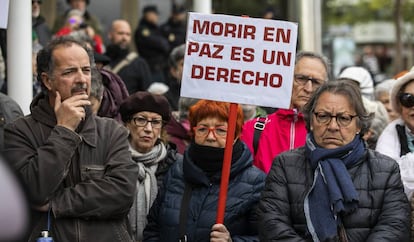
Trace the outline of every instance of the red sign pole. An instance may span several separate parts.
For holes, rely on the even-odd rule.
[[[237,115],[238,103],[231,103],[230,108],[228,122],[228,130],[226,138],[226,143],[224,153],[224,158],[223,162],[221,180],[217,212],[216,223],[223,224],[224,220],[224,216],[226,204],[228,186],[230,173],[231,164],[233,147],[235,131]]]

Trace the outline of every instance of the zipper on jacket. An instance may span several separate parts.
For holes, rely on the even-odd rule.
[[[99,166],[87,166],[89,167],[85,167],[85,171],[104,171],[105,169],[105,167],[101,166],[97,167]]]
[[[294,149],[295,135],[295,124],[297,121],[298,117],[298,113],[297,109],[293,109],[294,115],[292,123],[291,121],[290,134],[290,141],[289,148],[290,150]]]

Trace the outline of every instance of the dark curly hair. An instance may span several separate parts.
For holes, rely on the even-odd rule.
[[[71,36],[61,36],[51,40],[47,46],[38,52],[37,57],[37,79],[42,85],[43,90],[46,90],[41,77],[42,73],[47,73],[51,75],[55,67],[55,63],[53,57],[53,51],[58,47],[63,45],[68,47],[74,44],[84,48],[88,55],[90,63],[92,68],[95,62],[93,52],[85,43],[79,41]]]

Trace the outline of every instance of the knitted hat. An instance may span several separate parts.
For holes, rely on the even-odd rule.
[[[148,92],[139,91],[129,96],[129,97],[124,100],[120,107],[119,111],[121,115],[123,123],[125,123],[131,119],[134,114],[140,112],[145,111],[157,113],[162,116],[163,121],[169,121],[171,116],[170,107],[168,101],[164,96],[160,95],[152,94]]]
[[[355,66],[350,66],[352,67],[345,68],[340,74],[338,78],[339,79],[350,79],[355,81],[359,83],[360,91],[361,89],[361,94],[371,100],[373,99],[374,91],[374,83],[370,73],[364,68],[363,67]]]
[[[403,86],[411,81],[414,81],[414,66],[410,71],[405,74],[397,79],[391,91],[390,98],[391,103],[393,110],[400,114],[401,114],[401,104],[399,100],[398,95],[400,92]]]

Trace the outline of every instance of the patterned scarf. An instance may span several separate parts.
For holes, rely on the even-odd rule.
[[[308,135],[306,145],[306,155],[309,159],[314,172],[314,182],[304,201],[304,207],[308,230],[311,234],[314,241],[323,241],[333,238],[337,236],[337,226],[341,224],[340,219],[340,215],[349,213],[356,209],[358,205],[358,195],[347,169],[360,160],[364,153],[365,147],[363,140],[357,134],[352,142],[344,146],[333,149],[327,149],[316,146],[312,132]]]
[[[129,149],[133,159],[138,166],[139,170],[138,175],[136,197],[129,213],[128,217],[132,228],[131,228],[136,241],[142,241],[143,237],[143,231],[147,222],[146,217],[152,204],[156,197],[158,190],[157,179],[155,175],[159,162],[163,160],[167,154],[166,146],[160,141],[150,152],[143,154],[137,151],[130,146]]]

